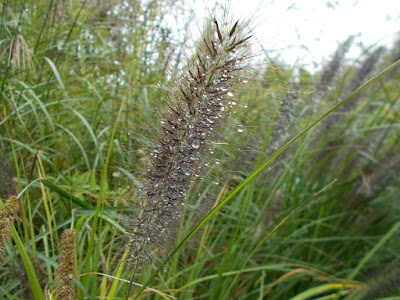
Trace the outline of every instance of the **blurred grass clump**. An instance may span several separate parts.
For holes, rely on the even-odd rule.
[[[2,2],[0,41],[1,116],[0,121],[0,191],[2,214],[6,215],[4,204],[14,203],[12,219],[1,223],[13,224],[11,230],[0,230],[3,256],[0,265],[0,299],[122,299],[133,297],[195,299],[393,299],[400,296],[399,216],[400,156],[400,75],[398,67],[373,77],[400,58],[400,43],[389,49],[371,46],[356,60],[348,61],[345,55],[352,45],[353,37],[343,42],[318,72],[312,73],[302,66],[291,66],[272,59],[265,52],[265,64],[254,66],[247,84],[239,86],[231,105],[230,116],[210,143],[203,173],[193,175],[193,185],[188,196],[189,204],[176,239],[182,242],[165,261],[155,254],[153,259],[135,274],[120,267],[123,259],[127,219],[134,213],[131,203],[139,202],[154,140],[154,128],[160,128],[160,117],[168,108],[167,95],[184,67],[181,62],[187,54],[187,42],[193,35],[184,28],[176,29],[171,21],[185,10],[185,5],[175,1],[74,1],[52,0],[34,2],[18,0]],[[350,99],[297,139],[296,135],[331,108],[350,95]],[[294,137],[298,140],[270,163],[263,163]],[[62,266],[64,253],[70,254],[74,247],[73,260]],[[63,232],[73,232],[66,246]],[[374,82],[353,93],[372,77]],[[256,168],[264,169],[256,178],[252,173]],[[59,279],[59,269],[69,273]]]

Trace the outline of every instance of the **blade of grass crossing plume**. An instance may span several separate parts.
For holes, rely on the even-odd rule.
[[[301,132],[298,134],[276,152],[258,168],[244,180],[232,191],[192,229],[186,236],[169,254],[152,274],[144,284],[142,288],[139,290],[134,299],[136,299],[142,294],[145,289],[155,278],[158,274],[171,259],[195,233],[220,211],[222,207],[226,205],[238,192],[261,172],[269,163],[277,157],[296,141],[311,129],[319,123],[338,108],[348,101],[353,97],[373,83],[385,74],[396,67],[400,64],[400,60],[398,60],[358,88],[347,97],[327,111]],[[230,289],[225,293],[227,294]]]

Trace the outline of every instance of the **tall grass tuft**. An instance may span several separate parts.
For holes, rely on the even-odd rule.
[[[131,250],[128,260],[131,264],[139,263],[150,259],[150,253],[160,246],[167,244],[174,240],[173,234],[180,221],[193,176],[200,171],[203,156],[216,128],[220,126],[222,119],[226,118],[227,112],[232,104],[234,93],[234,85],[244,80],[243,70],[246,66],[246,61],[249,56],[249,34],[246,30],[246,24],[220,24],[214,19],[205,30],[201,40],[198,44],[194,59],[187,64],[187,69],[180,74],[181,78],[173,89],[173,93],[167,100],[169,111],[161,122],[155,145],[151,151],[151,166],[148,171],[144,200],[139,214],[131,220],[130,239],[129,246]]]

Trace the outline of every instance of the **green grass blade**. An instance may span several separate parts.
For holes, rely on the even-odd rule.
[[[23,244],[14,226],[12,228],[12,235],[22,259],[29,279],[30,284],[35,300],[40,300],[45,299],[37,277],[31,261],[28,254],[25,249]]]
[[[70,193],[63,189],[59,186],[51,181],[47,179],[43,179],[42,181],[44,185],[55,192],[60,195],[60,196],[72,201],[73,202],[78,205],[85,208],[93,208],[91,205],[83,201]]]
[[[22,85],[25,89],[35,100],[38,104],[40,108],[43,112],[51,127],[54,133],[55,129],[54,126],[53,121],[46,107],[42,101],[40,99],[38,95],[34,92],[32,88],[25,83],[21,81],[16,81],[21,85]]]
[[[82,121],[82,122],[87,129],[89,133],[93,140],[94,145],[98,148],[98,141],[96,136],[90,124],[81,113],[80,113],[71,107],[68,108]]]
[[[324,284],[307,290],[301,293],[290,299],[291,300],[300,300],[315,299],[315,297],[323,293],[330,292],[328,291],[336,290],[343,286],[342,284],[334,283],[327,283],[329,284]]]
[[[91,168],[89,160],[85,150],[78,138],[68,129],[60,124],[56,124],[56,126],[60,128],[66,132],[74,141],[77,145],[81,151],[82,155],[84,159],[88,170],[92,169]]]
[[[62,79],[60,74],[56,66],[50,58],[46,57],[43,58],[47,61],[47,62],[51,68],[61,89],[63,92],[65,97],[68,98],[70,98],[69,97]]]

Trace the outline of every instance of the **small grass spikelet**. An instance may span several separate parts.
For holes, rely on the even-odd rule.
[[[61,249],[59,257],[59,266],[57,274],[57,299],[62,300],[71,300],[75,299],[74,287],[73,283],[74,271],[74,261],[75,239],[76,231],[73,229],[67,229],[62,233],[61,238],[60,245],[61,243]]]
[[[242,72],[246,67],[246,62],[249,57],[249,46],[248,41],[251,36],[245,30],[245,24],[219,24],[214,18],[206,28],[196,49],[196,53],[180,76],[168,101],[169,112],[163,117],[162,124],[151,152],[151,166],[147,174],[147,182],[144,195],[144,199],[140,211],[130,222],[130,240],[128,244],[130,251],[128,262],[138,266],[142,262],[150,259],[150,253],[174,241],[174,234],[181,218],[190,185],[191,176],[199,171],[205,152],[206,146],[223,119],[234,94],[234,85],[244,80]]]
[[[7,200],[6,200],[0,212],[0,258],[3,256],[7,239],[10,238],[12,225],[14,221],[17,216],[18,210],[18,202],[16,196],[12,196]]]

